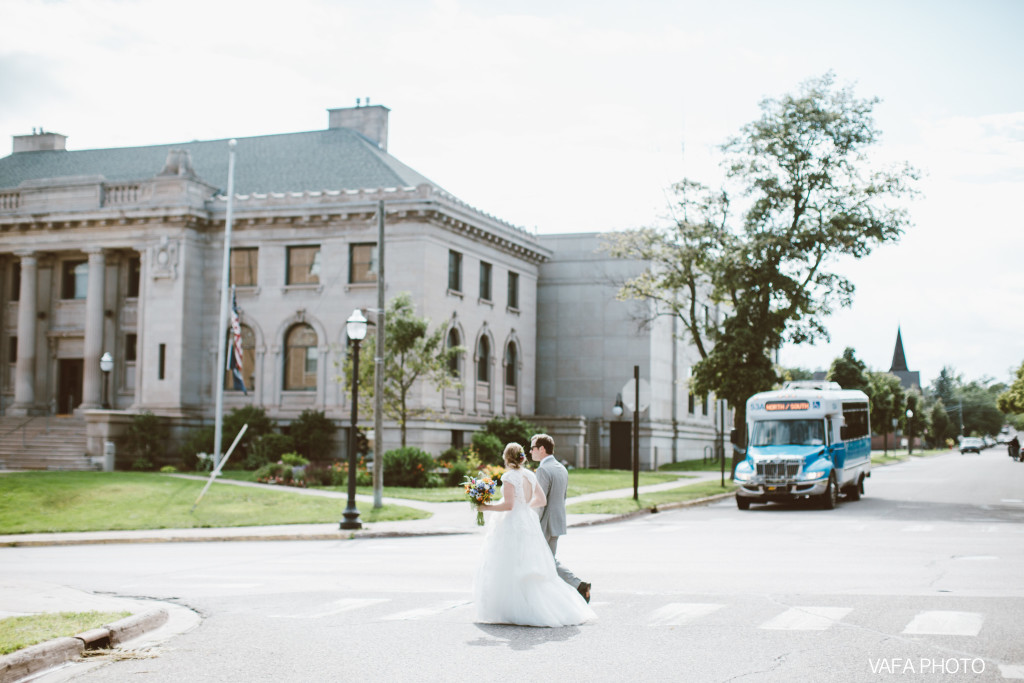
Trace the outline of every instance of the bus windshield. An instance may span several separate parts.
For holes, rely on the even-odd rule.
[[[810,446],[824,445],[824,420],[799,419],[797,420],[774,420],[758,421],[754,423],[751,438],[751,446],[759,446],[803,445]]]

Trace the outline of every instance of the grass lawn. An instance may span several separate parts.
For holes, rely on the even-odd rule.
[[[51,639],[70,636],[117,621],[130,615],[130,612],[101,612],[92,611],[79,613],[65,612],[12,617],[0,619],[0,655],[4,655]]]
[[[193,513],[191,509],[205,483],[151,473],[117,472],[19,472],[0,475],[0,533],[21,533],[171,528],[223,527],[338,522],[344,507],[343,501],[296,494],[292,492],[241,487],[214,483]],[[371,503],[359,503],[360,513],[364,522],[416,519],[430,516],[421,511],[401,506],[386,506],[374,512]]]
[[[625,497],[587,501],[567,505],[567,512],[574,514],[596,513],[605,514],[623,514],[642,509],[651,509],[668,503],[683,502],[734,491],[736,486],[728,481],[723,488],[718,481],[705,481],[673,489],[639,495],[639,501],[634,501],[631,494]]]

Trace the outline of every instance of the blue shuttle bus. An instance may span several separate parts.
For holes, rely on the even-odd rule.
[[[864,492],[864,479],[870,475],[871,459],[869,401],[865,393],[854,390],[844,390],[835,382],[787,382],[781,390],[755,394],[747,402],[747,451],[745,460],[737,465],[734,475],[737,484],[736,501],[740,510],[748,510],[751,503],[805,499],[816,500],[823,509],[834,509],[841,491],[850,500],[858,500]]]

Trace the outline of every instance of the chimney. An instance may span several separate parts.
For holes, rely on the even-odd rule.
[[[379,105],[370,106],[357,106],[353,108],[347,108],[329,109],[329,129],[340,128],[346,128],[354,130],[375,143],[382,151],[387,151],[388,121],[389,108]]]
[[[17,135],[13,136],[13,153],[16,154],[22,152],[64,150],[67,137],[58,133],[46,132],[41,127],[38,132],[34,129],[32,135]]]

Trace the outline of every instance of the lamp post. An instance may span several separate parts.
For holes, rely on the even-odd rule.
[[[906,414],[907,421],[906,424],[906,431],[908,439],[908,455],[912,455],[912,443],[913,439],[912,420],[914,414],[911,409],[907,409]]]
[[[621,393],[618,393],[612,411],[613,415],[617,418],[621,417],[624,412],[624,407]]]
[[[109,398],[109,375],[113,368],[113,358],[109,352],[105,352],[101,357],[99,363],[104,378],[103,387],[103,399],[101,404],[103,409],[110,409]]]
[[[352,388],[351,427],[349,436],[348,453],[348,470],[347,503],[340,526],[341,529],[360,529],[362,525],[355,499],[358,398],[359,349],[361,341],[365,338],[367,330],[367,320],[359,309],[355,309],[346,323],[346,333],[353,345]]]

